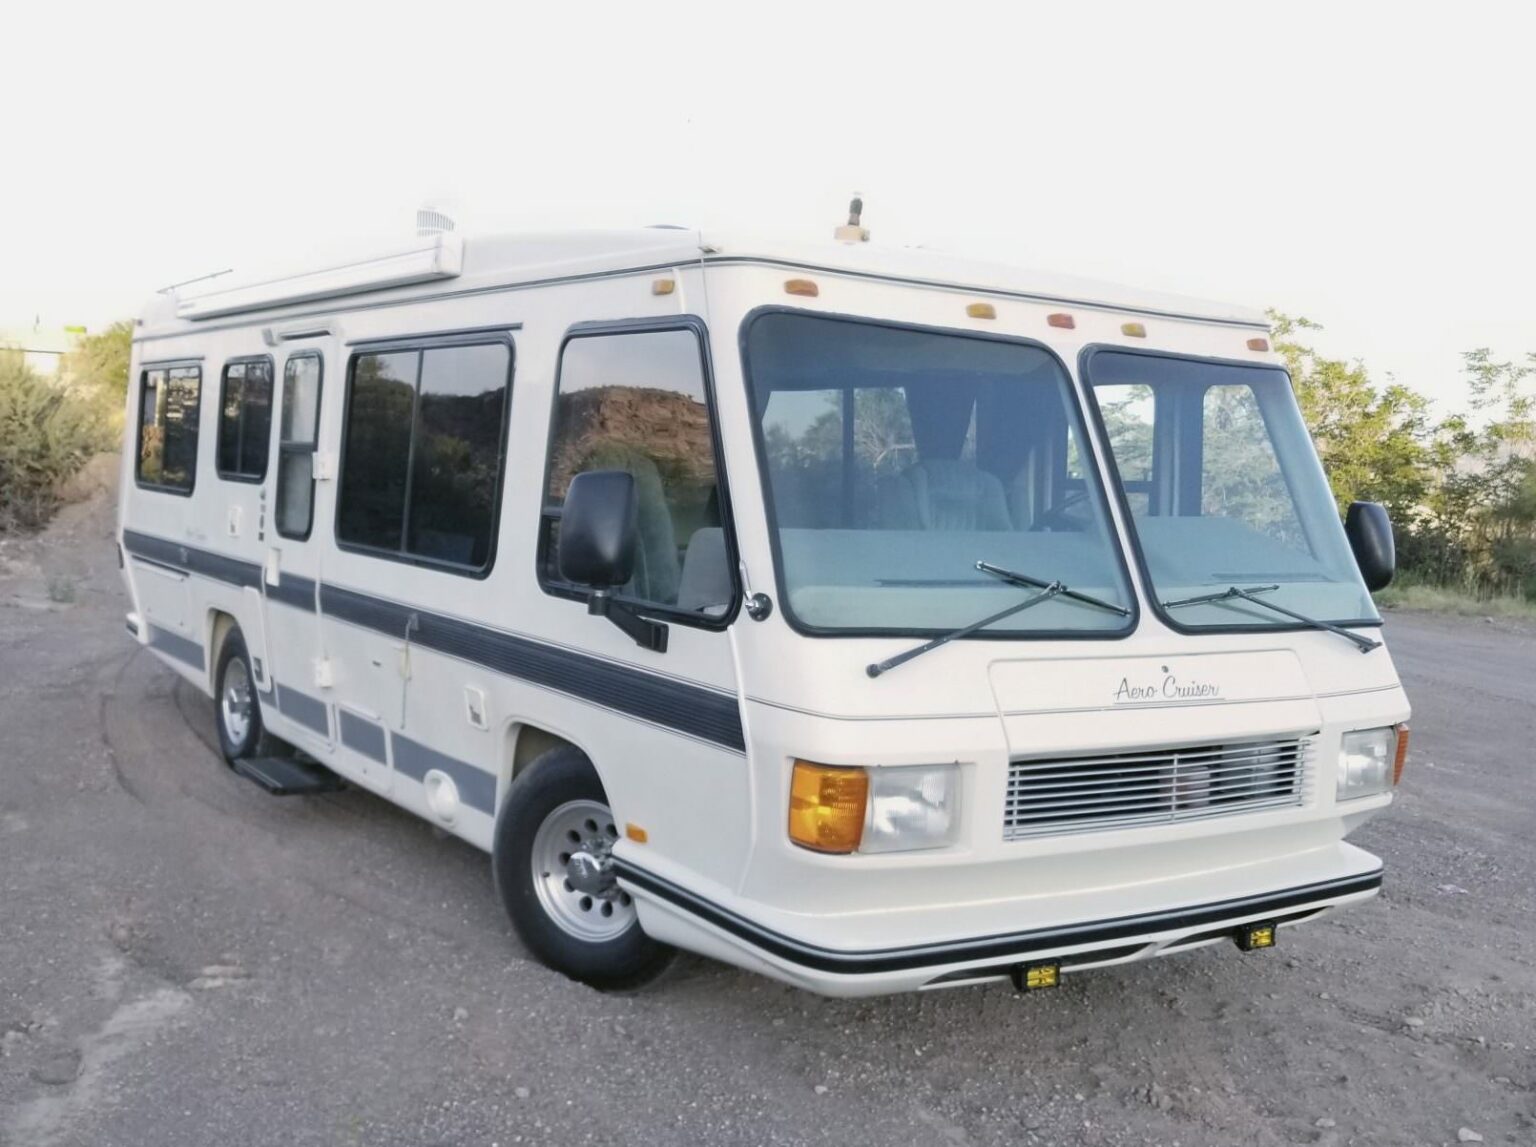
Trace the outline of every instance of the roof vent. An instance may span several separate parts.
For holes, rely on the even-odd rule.
[[[416,215],[416,234],[422,237],[453,232],[455,228],[455,221],[442,207],[432,204],[428,204],[418,208]]]
[[[861,219],[863,204],[860,193],[855,192],[849,206],[848,224],[838,226],[834,232],[834,239],[846,242],[867,242],[871,236],[869,230],[861,226]]]

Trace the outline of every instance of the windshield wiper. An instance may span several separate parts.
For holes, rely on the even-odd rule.
[[[976,569],[1017,585],[1044,589],[1052,585],[1059,586],[1061,596],[1083,603],[1092,605],[1116,613],[1121,616],[1129,616],[1131,612],[1129,608],[1069,588],[1059,582],[1048,582],[983,561],[978,561],[974,564]]]
[[[1381,646],[1381,642],[1358,635],[1340,626],[1304,615],[1259,597],[1258,594],[1273,592],[1279,589],[1278,585],[1245,587],[1231,586],[1222,592],[1163,602],[1163,608],[1169,610],[1187,606],[1241,599],[1283,615],[1319,630],[1335,634],[1348,640],[1357,646],[1362,653],[1368,653]]]
[[[1128,617],[1130,609],[1072,590],[1060,581],[1048,582],[1011,571],[979,560],[975,568],[1011,583],[1041,590],[1023,601],[971,624],[946,633],[921,645],[881,662],[868,665],[865,671],[873,679],[890,670],[957,639],[965,637],[997,622],[1058,596],[1097,606]]]

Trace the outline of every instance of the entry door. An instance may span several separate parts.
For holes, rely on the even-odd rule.
[[[265,528],[266,550],[263,576],[270,666],[261,683],[265,692],[270,690],[279,713],[304,731],[308,738],[329,744],[335,736],[325,695],[317,676],[325,672],[320,657],[318,598],[320,544],[314,539],[316,490],[315,461],[317,455],[325,361],[320,349],[302,349],[291,352],[284,362],[280,386],[277,465],[269,470],[269,518]]]

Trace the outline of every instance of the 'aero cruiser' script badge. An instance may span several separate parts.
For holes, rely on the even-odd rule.
[[[1181,678],[1165,665],[1160,667],[1160,676],[1122,677],[1113,697],[1115,704],[1171,702],[1209,700],[1220,698],[1220,685],[1195,679]]]

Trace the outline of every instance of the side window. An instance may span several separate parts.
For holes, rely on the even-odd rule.
[[[189,495],[195,483],[200,402],[201,368],[196,366],[147,369],[141,373],[138,448],[135,477],[141,486]]]
[[[512,349],[505,341],[358,353],[351,364],[336,531],[339,543],[388,555],[480,573],[491,565],[504,458],[502,448],[512,375]]]
[[[312,526],[314,489],[312,464],[318,440],[319,408],[324,363],[317,352],[292,355],[285,364],[279,435],[279,454],[276,497],[276,528],[281,536],[299,540],[308,539]]]
[[[268,462],[272,411],[273,365],[269,357],[228,362],[223,370],[216,461],[216,470],[222,479],[259,482],[265,478]]]
[[[569,339],[562,352],[552,440],[550,445],[541,546],[541,578],[546,584],[563,585],[558,574],[558,519],[567,488],[575,475],[588,470],[621,469],[634,475],[638,499],[639,534],[635,573],[622,595],[634,601],[707,618],[723,617],[730,609],[735,590],[722,519],[711,410],[707,398],[701,346],[692,329],[586,334]]]

